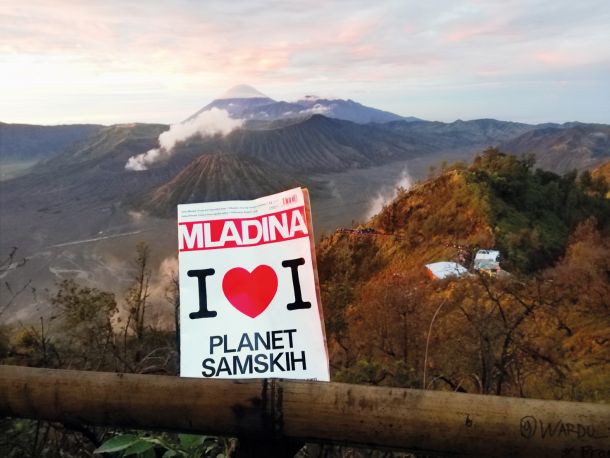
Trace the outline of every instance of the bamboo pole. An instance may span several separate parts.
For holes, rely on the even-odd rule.
[[[0,365],[0,416],[32,418],[63,422],[200,433],[242,437],[250,441],[275,441],[294,439],[403,449],[413,451],[445,454],[450,456],[591,457],[610,456],[610,405],[563,402],[342,384],[268,379],[236,381],[42,369]]]

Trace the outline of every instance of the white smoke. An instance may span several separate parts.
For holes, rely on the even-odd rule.
[[[332,110],[331,106],[327,106],[317,103],[316,104],[309,108],[299,111],[300,116],[301,115],[312,115],[319,114],[324,115],[330,113]]]
[[[177,144],[195,136],[199,136],[203,137],[217,135],[226,135],[235,129],[241,127],[244,121],[240,119],[235,119],[231,118],[226,110],[220,109],[214,107],[209,110],[203,112],[199,114],[194,118],[177,124],[171,125],[168,130],[160,134],[158,139],[159,147],[150,150],[145,153],[130,157],[125,165],[125,169],[135,171],[140,171],[147,170],[148,166],[158,161],[171,156],[174,148]]]
[[[407,190],[412,186],[413,180],[409,173],[407,168],[405,168],[396,182],[392,187],[383,187],[371,201],[366,217],[367,220],[378,214],[383,208],[383,206],[387,204],[397,197],[399,188]]]
[[[151,282],[149,292],[151,296],[162,302],[166,295],[168,287],[170,287],[173,280],[177,275],[178,271],[178,259],[173,255],[162,260],[157,270],[154,274]]]
[[[153,274],[150,282],[148,294],[150,303],[155,305],[149,309],[149,322],[154,328],[163,329],[171,329],[174,325],[174,310],[172,300],[172,291],[174,287],[174,282],[177,277],[178,271],[178,261],[177,257],[166,257],[160,264],[158,269]]]

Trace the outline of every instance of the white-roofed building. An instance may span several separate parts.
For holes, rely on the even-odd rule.
[[[453,276],[460,277],[458,276],[468,275],[468,270],[461,265],[455,262],[438,262],[425,265],[429,276],[434,279],[444,279]]]
[[[500,269],[500,252],[496,250],[484,250],[480,250],[476,253],[473,265],[474,270],[478,271],[482,271],[491,274],[497,273]]]

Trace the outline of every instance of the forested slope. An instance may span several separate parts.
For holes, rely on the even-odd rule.
[[[318,261],[335,378],[343,380],[417,387],[425,386],[475,392],[583,400],[610,400],[608,366],[610,362],[610,332],[610,201],[604,198],[608,188],[604,180],[570,174],[563,176],[532,169],[532,161],[518,159],[491,149],[480,155],[469,167],[462,165],[445,170],[441,175],[404,191],[367,224],[367,230],[333,234],[319,244]],[[479,273],[442,281],[427,278],[424,265],[436,261],[460,261],[468,267],[478,248],[500,249],[506,274],[490,277]]]

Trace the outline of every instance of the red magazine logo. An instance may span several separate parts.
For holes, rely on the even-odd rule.
[[[304,206],[253,218],[233,219],[180,223],[178,227],[179,251],[187,251],[252,246],[300,238],[310,235],[306,222]]]

